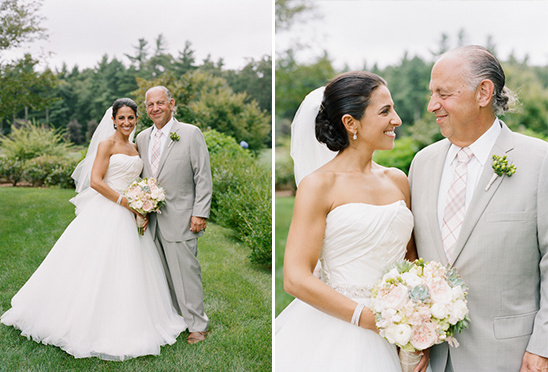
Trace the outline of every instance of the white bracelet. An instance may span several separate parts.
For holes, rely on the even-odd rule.
[[[366,304],[360,303],[358,303],[355,309],[351,320],[351,324],[355,325],[355,326],[359,327],[359,324],[362,311],[364,309],[365,305]]]
[[[123,195],[119,195],[118,199],[116,203],[120,205],[121,201],[123,197]]]

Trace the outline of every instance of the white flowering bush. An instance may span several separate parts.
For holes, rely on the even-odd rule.
[[[456,271],[433,261],[425,263],[421,258],[412,263],[408,261],[402,261],[394,265],[382,278],[372,290],[371,310],[375,313],[377,326],[382,336],[405,351],[411,351],[423,350],[440,343],[447,342],[451,345],[457,347],[458,343],[454,337],[455,332],[460,332],[469,325],[469,312],[467,304],[467,287]]]

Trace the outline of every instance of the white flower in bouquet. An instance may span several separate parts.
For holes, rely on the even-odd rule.
[[[147,178],[141,179],[139,178],[132,183],[127,189],[124,194],[128,202],[128,206],[143,216],[153,212],[160,213],[160,208],[165,205],[165,191],[157,182],[154,178]],[[140,235],[144,235],[144,226],[145,220],[137,215],[137,221],[138,231]]]

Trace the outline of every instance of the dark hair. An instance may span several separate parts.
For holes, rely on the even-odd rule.
[[[138,108],[136,103],[132,100],[129,98],[120,98],[116,100],[115,100],[112,106],[112,116],[115,117],[117,113],[120,108],[126,106],[130,108],[134,111],[134,112],[137,117],[137,112]]]
[[[316,118],[315,133],[318,141],[326,144],[329,149],[333,151],[341,151],[349,145],[348,135],[342,121],[342,117],[347,114],[351,115],[354,119],[359,120],[363,117],[364,112],[369,103],[373,91],[382,85],[386,85],[385,80],[373,73],[362,71],[344,73],[336,77],[329,82],[325,89],[321,106]]]
[[[464,56],[467,60],[467,71],[465,77],[469,85],[475,89],[481,81],[486,79],[492,81],[494,85],[494,93],[492,105],[495,115],[501,115],[508,111],[512,111],[514,105],[517,101],[517,96],[509,89],[505,85],[505,74],[498,60],[487,48],[477,45],[467,45],[448,52],[446,54],[459,54]]]

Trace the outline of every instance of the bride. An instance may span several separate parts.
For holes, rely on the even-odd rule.
[[[73,173],[79,194],[71,200],[76,206],[77,217],[68,226],[37,270],[12,299],[10,309],[2,315],[1,322],[19,329],[23,335],[37,342],[55,345],[77,358],[96,357],[107,360],[123,360],[140,356],[160,353],[160,346],[174,343],[178,335],[187,328],[183,319],[174,310],[160,259],[148,231],[142,238],[138,235],[134,216],[122,194],[127,186],[140,175],[143,164],[135,146],[131,141],[137,120],[137,105],[131,99],[123,98],[115,101],[106,113],[94,134],[86,157]]]
[[[275,349],[276,371],[401,371],[396,348],[378,335],[373,312],[366,307],[370,300],[369,291],[378,280],[387,266],[403,258],[416,259],[416,251],[410,239],[414,220],[409,209],[410,196],[407,178],[403,172],[394,168],[385,168],[372,161],[373,151],[378,150],[390,150],[394,147],[395,130],[401,123],[385,81],[377,75],[366,72],[350,72],[335,77],[328,85],[309,94],[299,109],[292,126],[292,153],[298,185],[293,217],[287,241],[284,262],[284,289],[297,298],[276,318]],[[425,371],[429,358],[423,356],[416,370]],[[320,268],[319,275],[313,275],[318,259]]]

